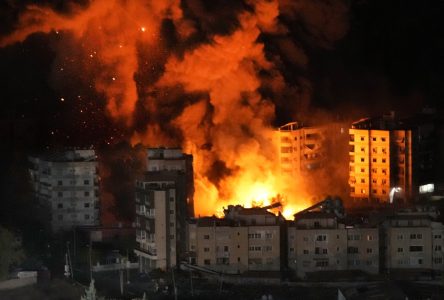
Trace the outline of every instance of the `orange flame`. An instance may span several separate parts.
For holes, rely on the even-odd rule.
[[[270,204],[273,198],[280,194],[286,197],[282,214],[287,217],[308,204],[303,181],[280,173],[276,146],[273,142],[273,133],[270,125],[274,117],[274,105],[272,101],[262,98],[259,92],[263,79],[259,75],[260,70],[270,74],[266,80],[272,86],[282,86],[282,76],[272,62],[265,56],[263,44],[257,40],[262,32],[282,34],[286,29],[279,24],[279,0],[247,0],[252,9],[238,14],[239,28],[227,35],[208,36],[209,43],[199,45],[177,56],[169,54],[162,77],[156,82],[138,88],[134,78],[139,69],[138,51],[143,49],[153,54],[149,57],[164,56],[161,40],[161,24],[166,19],[171,20],[176,28],[179,40],[186,40],[196,31],[193,21],[185,18],[182,12],[180,0],[127,1],[109,0],[92,1],[86,9],[74,7],[72,15],[61,15],[48,8],[30,6],[20,19],[20,23],[16,31],[0,40],[0,47],[22,41],[33,32],[67,31],[73,33],[84,51],[83,70],[92,70],[96,72],[94,86],[107,97],[107,112],[113,118],[131,128],[137,100],[154,113],[159,109],[150,97],[140,95],[140,90],[151,91],[180,86],[185,92],[205,94],[201,100],[185,107],[171,122],[183,134],[183,150],[194,155],[195,185],[195,206],[197,215],[209,215],[221,212],[223,206],[230,204],[242,204],[247,207]],[[141,142],[150,146],[171,145],[175,141],[162,130],[160,124],[149,124],[144,132],[137,131],[130,137],[133,143]],[[216,161],[222,161],[230,172],[221,177],[217,184],[211,181],[209,174]],[[90,65],[91,59],[98,61]]]

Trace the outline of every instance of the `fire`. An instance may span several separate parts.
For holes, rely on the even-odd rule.
[[[106,114],[129,133],[126,138],[134,144],[139,143],[152,147],[179,145],[194,157],[196,215],[220,214],[224,205],[240,204],[246,207],[270,205],[279,195],[284,195],[282,214],[288,218],[297,211],[309,205],[304,179],[283,174],[279,171],[278,150],[273,141],[272,125],[275,117],[275,100],[262,94],[261,90],[271,90],[276,94],[284,94],[285,80],[278,66],[284,62],[277,54],[266,55],[264,40],[279,39],[285,47],[298,50],[290,53],[300,53],[306,63],[305,55],[286,35],[289,29],[280,21],[280,14],[287,13],[286,18],[297,16],[301,22],[307,18],[307,25],[324,40],[329,36],[317,31],[325,26],[338,36],[343,32],[326,22],[323,14],[336,10],[320,9],[310,1],[300,1],[294,4],[287,1],[269,0],[247,0],[232,11],[237,22],[232,22],[235,27],[223,33],[211,32],[213,17],[203,16],[199,1],[188,1],[185,6],[180,0],[125,1],[113,0],[90,1],[86,6],[73,6],[70,13],[61,14],[47,7],[30,5],[21,16],[14,32],[0,39],[0,48],[21,41],[36,32],[57,34],[58,63],[74,52],[80,59],[72,66],[60,65],[53,69],[66,73],[72,69],[70,76],[93,78],[87,85],[106,98]],[[260,37],[264,34],[276,36],[270,39]],[[299,17],[302,12],[311,18]],[[80,47],[70,47],[75,41]],[[297,55],[291,59],[298,61]],[[183,9],[191,10],[184,14]]]

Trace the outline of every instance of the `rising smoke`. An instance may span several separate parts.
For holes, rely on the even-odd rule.
[[[56,52],[52,80],[56,88],[67,84],[59,78],[81,78],[82,84],[92,86],[99,99],[105,99],[103,110],[125,133],[118,139],[126,139],[134,145],[141,143],[146,146],[180,146],[194,155],[196,178],[196,209],[198,214],[211,214],[229,202],[242,202],[264,186],[272,187],[273,192],[298,195],[289,202],[304,202],[309,195],[304,180],[282,177],[279,173],[272,128],[277,119],[288,120],[307,112],[313,88],[307,78],[309,58],[305,49],[330,48],[347,32],[347,1],[309,0],[298,1],[280,0],[210,1],[198,0],[156,0],[148,1],[98,0],[79,4],[73,2],[64,6],[62,12],[47,2],[47,6],[28,5],[21,13],[13,30],[0,38],[1,47],[21,42],[34,33],[43,33],[55,36],[52,46]]]

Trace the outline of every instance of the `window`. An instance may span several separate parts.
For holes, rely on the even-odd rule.
[[[326,241],[327,239],[327,235],[323,234],[319,235],[316,236],[316,241]]]
[[[443,262],[443,258],[441,257],[435,257],[434,259],[434,263],[437,264],[442,264]]]
[[[174,197],[170,197],[169,200],[170,202],[174,202]]]
[[[372,173],[377,173],[377,168],[372,168]]]
[[[210,265],[211,264],[211,260],[209,259],[205,259],[204,262],[205,265]]]
[[[58,192],[58,197],[63,197],[63,192]]]
[[[359,249],[356,247],[348,247],[347,249],[347,253],[352,254],[357,254],[359,253]]]
[[[90,181],[88,180],[84,180],[84,185],[89,185],[90,183]]]
[[[303,254],[308,255],[309,254],[309,250],[305,249],[303,250]]]
[[[435,245],[434,251],[435,250],[436,251],[440,251],[441,252],[442,250],[442,246],[440,245]]]
[[[319,221],[315,221],[314,224],[314,228],[320,228],[320,222]]]
[[[403,251],[403,248],[397,248],[397,252],[400,253],[404,252]]]
[[[361,141],[365,141],[365,137],[361,136],[360,139]]]
[[[290,247],[289,250],[290,252],[294,252],[294,248],[292,247]]]
[[[363,147],[361,147],[360,151],[361,149],[361,152],[365,153],[365,148]]]
[[[63,181],[61,180],[58,181],[58,186],[62,186],[63,185]]]
[[[320,249],[321,248],[317,247],[315,249],[315,254],[320,254]]]
[[[350,134],[350,141],[353,142],[354,142],[355,138],[354,140],[354,135],[352,134]]]
[[[228,246],[224,246],[224,252],[228,252],[229,251],[229,247]]]
[[[403,240],[403,235],[402,234],[398,234],[397,236],[397,240]]]
[[[273,233],[266,233],[265,236],[266,239],[271,239],[273,235],[271,234]]]
[[[174,225],[174,222],[170,222],[170,227],[174,227],[175,223]]]
[[[261,234],[259,233],[250,233],[249,235],[248,233],[248,238],[255,239],[259,239],[261,238]]]
[[[442,238],[441,234],[437,235],[434,235],[434,239],[441,239]]]
[[[170,214],[174,214],[175,213],[174,210],[170,210]]]
[[[387,169],[383,168],[382,170],[382,174],[387,175]]]
[[[363,183],[365,183],[365,179],[363,178],[361,178],[360,182]]]
[[[90,207],[90,203],[86,202],[84,204],[84,208],[89,208]]]
[[[211,250],[207,247],[205,247],[204,250],[204,252],[209,252]]]
[[[361,168],[360,170],[362,174],[363,173],[365,172],[365,168]]]
[[[363,158],[360,159],[361,162],[365,162],[365,159]]]
[[[85,214],[84,217],[85,220],[89,220],[90,218],[89,214]]]
[[[322,252],[324,254],[328,254],[328,249],[326,248],[324,248]]]
[[[381,139],[382,142],[385,142],[386,140],[385,136],[384,138],[383,136]]]
[[[386,163],[386,159],[384,158],[382,158],[382,163]]]
[[[410,239],[422,239],[422,234],[410,234]]]
[[[422,252],[423,250],[423,246],[410,246],[409,250],[411,251],[409,252]]]
[[[90,196],[90,192],[89,191],[85,191],[84,194],[85,197],[89,197]]]
[[[308,237],[304,236],[303,239],[303,241],[308,241]]]
[[[328,260],[317,260],[315,264],[316,267],[328,267],[329,263]]]
[[[61,203],[60,202],[57,206],[57,208],[61,209],[62,207],[63,209],[63,204]]]
[[[170,235],[170,239],[174,239],[176,237],[174,235]]]
[[[264,246],[264,251],[268,252],[272,251],[272,246]]]
[[[367,248],[366,251],[368,253],[372,253],[373,252],[372,248]]]
[[[372,137],[372,141],[376,141],[376,137]]]
[[[374,157],[372,160],[373,163],[376,163],[377,161],[376,157],[375,159]]]
[[[373,235],[367,235],[367,239],[368,241],[372,241],[374,239]]]
[[[203,238],[208,240],[209,238],[210,240],[210,236],[208,235],[204,235]]]

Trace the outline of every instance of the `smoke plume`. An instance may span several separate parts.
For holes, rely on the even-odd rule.
[[[1,47],[21,42],[34,33],[43,33],[56,36],[53,47],[57,53],[56,62],[61,65],[54,68],[52,77],[54,82],[68,71],[68,77],[85,79],[83,84],[93,86],[99,99],[104,98],[103,112],[122,128],[124,139],[147,146],[180,146],[194,156],[196,187],[196,214],[213,214],[229,203],[258,203],[279,193],[288,195],[287,206],[295,208],[306,205],[309,195],[303,178],[290,178],[280,174],[272,127],[276,122],[276,116],[286,120],[294,117],[308,106],[312,89],[306,75],[310,59],[303,48],[331,48],[347,31],[347,1],[274,0],[216,1],[192,0],[155,0],[149,1],[97,0],[81,5],[72,3],[63,13],[48,6],[29,5],[21,14],[13,31],[0,38]]]

